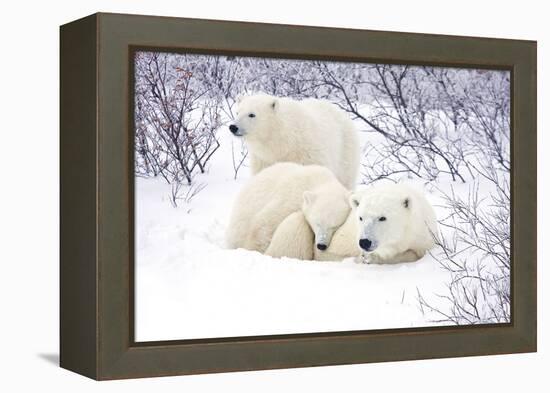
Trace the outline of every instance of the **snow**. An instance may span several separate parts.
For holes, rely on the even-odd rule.
[[[506,188],[510,178],[505,164],[493,165],[500,155],[509,156],[509,72],[410,67],[405,75],[402,65],[391,68],[407,79],[398,93],[409,104],[394,108],[391,90],[379,89],[383,76],[370,65],[358,63],[326,63],[327,67],[319,67],[315,62],[259,58],[221,57],[214,61],[212,55],[164,54],[154,58],[165,65],[162,79],[148,65],[154,53],[136,56],[136,96],[143,105],[136,105],[141,133],[151,154],[158,159],[152,164],[140,154],[136,155],[138,173],[151,175],[167,163],[170,174],[184,177],[181,168],[174,167],[176,160],[165,152],[178,145],[187,155],[193,135],[173,134],[167,139],[159,138],[157,126],[175,122],[192,124],[205,123],[207,131],[232,117],[233,99],[243,92],[266,91],[278,96],[326,98],[350,111],[347,100],[350,96],[353,108],[395,137],[394,141],[387,139],[360,120],[356,122],[362,138],[363,156],[360,171],[364,183],[391,175],[424,187],[441,223],[443,245],[416,263],[383,266],[355,264],[351,259],[343,262],[316,262],[269,258],[258,253],[224,248],[224,235],[234,198],[250,175],[245,165],[235,181],[233,151],[240,157],[241,143],[231,136],[225,125],[216,132],[221,147],[207,164],[207,172],[194,178],[194,190],[183,186],[176,208],[170,198],[174,190],[162,178],[136,178],[136,324],[135,339],[143,341],[415,327],[456,323],[491,323],[509,320],[509,223],[506,198],[496,184]],[[401,111],[420,127],[414,141],[403,121]],[[157,88],[160,80],[167,96],[161,99],[150,86],[151,79]],[[329,81],[333,77],[341,82],[345,100]],[[188,83],[190,97],[182,97],[182,83]],[[422,148],[427,139],[417,135],[428,135],[432,144]],[[406,175],[421,177],[427,180],[409,180]],[[449,171],[460,173],[453,182]],[[441,80],[451,81],[441,88]],[[210,101],[210,96],[224,99]]]
[[[444,292],[449,276],[429,255],[414,263],[391,265],[371,265],[357,264],[351,259],[340,262],[317,262],[288,259],[276,259],[246,250],[224,249],[224,234],[233,201],[240,188],[249,176],[248,168],[242,168],[235,181],[231,157],[231,143],[239,144],[223,127],[217,132],[221,145],[206,173],[197,177],[196,182],[207,186],[188,203],[181,200],[175,208],[170,202],[170,186],[161,178],[136,178],[136,341],[147,341],[358,330],[429,326],[434,324],[418,305],[417,293],[428,294]],[[428,194],[432,204],[438,205],[437,196]],[[372,133],[362,133],[364,139],[372,137]]]

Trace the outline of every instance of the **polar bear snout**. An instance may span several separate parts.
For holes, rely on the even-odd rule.
[[[366,238],[363,238],[359,240],[359,245],[363,250],[368,251],[372,251],[372,241]]]
[[[229,129],[234,135],[238,136],[242,135],[239,131],[239,127],[237,125],[233,124],[231,124],[230,126],[229,124]]]
[[[320,225],[316,226],[314,231],[315,245],[318,250],[323,251],[327,250],[331,242],[334,232],[333,230],[324,228],[328,225]]]

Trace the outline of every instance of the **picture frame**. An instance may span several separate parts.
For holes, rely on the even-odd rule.
[[[98,13],[60,27],[60,226],[60,367],[99,380],[376,362],[530,352],[537,349],[536,248],[537,196],[536,139],[536,42],[532,41],[406,33],[148,16]],[[133,80],[129,58],[139,48],[233,55],[249,55],[298,59],[320,59],[398,64],[450,66],[509,70],[511,74],[511,136],[512,248],[511,293],[512,321],[507,324],[392,329],[142,342],[134,340],[134,265],[133,104],[130,92]]]

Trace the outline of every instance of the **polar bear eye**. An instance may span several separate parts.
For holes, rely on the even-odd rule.
[[[385,216],[381,216],[379,219],[379,221],[386,221],[386,217]]]
[[[248,116],[248,117],[253,118],[256,116],[254,113],[250,113]]]
[[[359,220],[362,221],[363,221],[363,217],[359,217]]]

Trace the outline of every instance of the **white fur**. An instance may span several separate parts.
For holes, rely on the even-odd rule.
[[[361,254],[361,250],[358,245],[357,236],[358,225],[356,217],[353,211],[350,212],[344,224],[337,229],[327,250],[323,251],[316,249],[314,251],[314,259],[321,261],[339,261],[351,257],[359,257]]]
[[[350,193],[345,190],[340,184],[328,183],[312,191],[304,191],[303,196],[302,213],[314,234],[315,248],[321,250],[321,247],[328,247],[331,243],[335,231],[342,225],[348,216],[350,211],[349,200]]]
[[[423,193],[407,185],[389,183],[391,184],[377,184],[361,192],[352,194],[350,201],[356,217],[358,228],[356,239],[358,243],[362,239],[370,241],[370,248],[362,250],[364,262],[369,263],[390,263],[414,261],[424,256],[426,252],[434,246],[434,237],[437,232],[437,223],[434,211]],[[382,222],[381,218],[386,218]]]
[[[252,173],[256,174],[263,169],[277,162],[293,162],[306,165],[314,164],[325,166],[333,172],[341,183],[349,189],[354,189],[359,167],[359,140],[354,124],[347,114],[330,102],[311,98],[298,101],[290,98],[283,98],[262,94],[257,94],[242,98],[238,104],[236,120],[232,126],[239,127],[235,135],[244,137],[249,151]]]
[[[359,262],[374,263],[391,263],[412,262],[419,259],[434,246],[434,236],[438,230],[435,214],[422,192],[403,184],[380,184],[352,194],[349,203],[354,207],[343,224],[335,231],[327,250],[323,251],[313,248],[313,259],[321,261],[336,261],[351,257],[358,257]],[[285,221],[276,232],[288,234],[285,238],[281,235],[274,237],[270,246],[274,249],[281,249],[294,238],[287,255],[296,258],[311,247],[310,242],[299,243],[300,239],[305,239],[308,234],[312,233],[311,229],[297,223],[308,222],[303,218],[293,217],[293,219]],[[369,238],[374,244],[375,248],[368,252],[359,247],[360,238]],[[386,217],[386,221],[376,221],[382,216]],[[403,203],[408,199],[407,208]],[[358,217],[364,218],[361,222]]]
[[[319,261],[340,261],[346,258],[353,257],[359,257],[361,254],[361,250],[358,245],[357,236],[357,220],[353,211],[348,210],[349,213],[345,221],[335,232],[327,249],[323,251],[314,246],[314,235],[309,224],[304,215],[301,211],[293,213],[284,220],[277,228],[267,251],[266,254],[276,257],[285,257],[308,260],[313,259]]]
[[[291,214],[277,227],[266,253],[268,255],[275,257],[286,257],[305,260],[312,260],[315,255],[324,253],[320,247],[330,247],[336,236],[337,231],[348,217],[351,211],[348,200],[350,194],[340,185],[334,186],[331,182],[312,191],[305,191],[303,195],[304,199],[301,210]]]
[[[291,214],[277,227],[269,246],[265,253],[267,255],[278,258],[285,257],[306,260],[313,260],[314,245],[314,235],[304,215],[300,210]]]
[[[339,227],[346,218],[346,213],[328,214],[328,212],[349,209],[346,202],[349,198],[349,192],[338,181],[333,173],[327,168],[316,165],[305,166],[293,163],[287,162],[272,165],[251,178],[238,195],[234,203],[232,212],[226,235],[226,243],[229,248],[243,248],[262,252],[266,251],[278,226],[291,214],[304,208],[308,212],[318,211],[321,206],[330,206],[334,209],[327,208],[327,214],[317,218],[315,222],[310,223],[316,238],[330,240],[330,236],[335,228]]]

